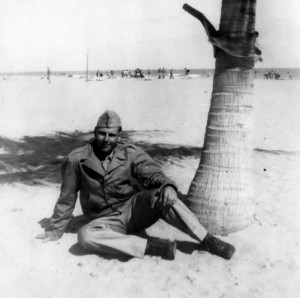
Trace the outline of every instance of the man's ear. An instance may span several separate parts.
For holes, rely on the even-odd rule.
[[[118,142],[119,142],[122,136],[122,131],[120,131],[118,137]]]

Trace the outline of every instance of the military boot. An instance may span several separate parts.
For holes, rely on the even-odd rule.
[[[234,246],[219,239],[208,233],[207,235],[201,243],[201,248],[208,252],[212,254],[217,255],[227,260],[231,259],[233,255],[235,252],[235,248]]]
[[[150,237],[147,242],[147,244],[145,252],[146,255],[159,256],[165,259],[169,260],[173,260],[175,259],[176,247],[176,242],[174,241],[152,237]]]

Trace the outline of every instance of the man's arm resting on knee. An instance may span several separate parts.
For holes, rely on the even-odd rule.
[[[165,188],[169,186],[174,188],[176,192],[177,190],[176,184],[172,180],[165,176],[160,166],[156,163],[154,161],[144,150],[138,149],[136,153],[135,159],[133,162],[133,175],[145,189],[150,189],[159,188],[159,192],[162,193]]]
[[[177,195],[177,191],[173,185],[166,185],[161,189],[160,200],[163,204],[165,206],[173,206],[176,202],[178,199]]]

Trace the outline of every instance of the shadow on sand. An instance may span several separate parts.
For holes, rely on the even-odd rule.
[[[77,234],[80,228],[89,222],[89,221],[85,216],[81,215],[72,218],[66,229],[65,233]],[[201,250],[201,245],[198,243],[187,241],[176,240],[177,248],[180,251],[186,254],[192,254],[196,250]],[[85,250],[77,243],[76,243],[70,247],[69,252],[76,256],[82,256],[92,254],[96,254]],[[129,256],[122,256],[111,254],[99,254],[99,256],[108,260],[114,259],[122,262],[126,262],[133,258]],[[44,218],[38,222],[42,228],[46,230],[50,228],[50,218]],[[150,236],[146,231],[147,230],[143,230],[138,233],[134,234],[147,240]]]
[[[191,254],[195,251],[204,251],[199,243],[190,242],[186,241],[182,241],[176,240],[177,247],[177,251],[178,250],[186,254]],[[74,243],[69,250],[70,253],[76,256],[95,255],[95,253],[84,250],[79,244],[80,243]],[[117,260],[121,262],[127,262],[132,259],[134,258],[130,256],[124,256],[109,254],[96,254],[100,257],[109,260]]]
[[[18,182],[30,185],[38,184],[61,183],[61,178],[60,174],[61,166],[65,156],[73,150],[86,144],[93,139],[93,132],[85,133],[80,132],[68,133],[59,132],[54,135],[30,137],[25,137],[21,140],[13,140],[0,137],[0,183],[9,183]],[[200,157],[201,152],[201,148],[186,146],[187,147],[165,144],[154,144],[141,141],[136,141],[132,142],[132,138],[138,132],[132,131],[124,131],[122,138],[123,141],[133,143],[141,147],[152,156],[155,161],[162,165],[171,157],[178,157],[178,159],[191,156]],[[145,134],[152,134],[148,130]]]
[[[10,183],[17,182],[30,185],[48,184],[61,182],[61,165],[64,159],[71,151],[88,143],[94,137],[92,132],[85,133],[79,132],[70,133],[58,132],[56,134],[47,136],[25,137],[21,140],[11,140],[0,136],[0,183]],[[157,135],[161,131],[124,131],[122,137],[122,141],[136,144],[142,148],[151,155],[157,163],[163,166],[170,160],[176,158],[178,161],[188,157],[200,158],[201,154],[202,148],[198,147],[173,145],[171,144],[152,143],[140,140],[138,139],[145,137],[151,139],[152,134]],[[266,154],[287,155],[300,154],[300,152],[296,151],[266,150],[259,148],[255,148],[254,151],[260,154]]]

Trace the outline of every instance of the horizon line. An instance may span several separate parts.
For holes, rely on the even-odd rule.
[[[38,70],[36,71],[8,71],[0,72],[0,75],[13,74],[34,74],[45,73],[48,71],[46,70]],[[274,69],[278,70],[283,69],[300,69],[300,67],[254,67],[254,69],[264,69],[262,70],[270,69]],[[52,70],[50,69],[52,73],[63,73],[67,72],[72,73],[72,72],[81,73],[86,73],[86,70]],[[126,69],[105,69],[89,70],[89,72],[95,72],[99,71],[104,72],[114,70],[112,71],[117,71],[117,72],[125,70],[129,70],[129,68],[124,68]],[[214,68],[187,68],[190,70],[196,70],[213,71],[216,69]],[[157,68],[141,68],[139,69],[145,70],[149,69],[153,71],[157,71],[159,69]],[[173,68],[174,72],[176,70],[183,70],[186,68]],[[171,68],[164,68],[167,70],[173,69]],[[132,70],[136,69],[138,68],[134,68]]]

